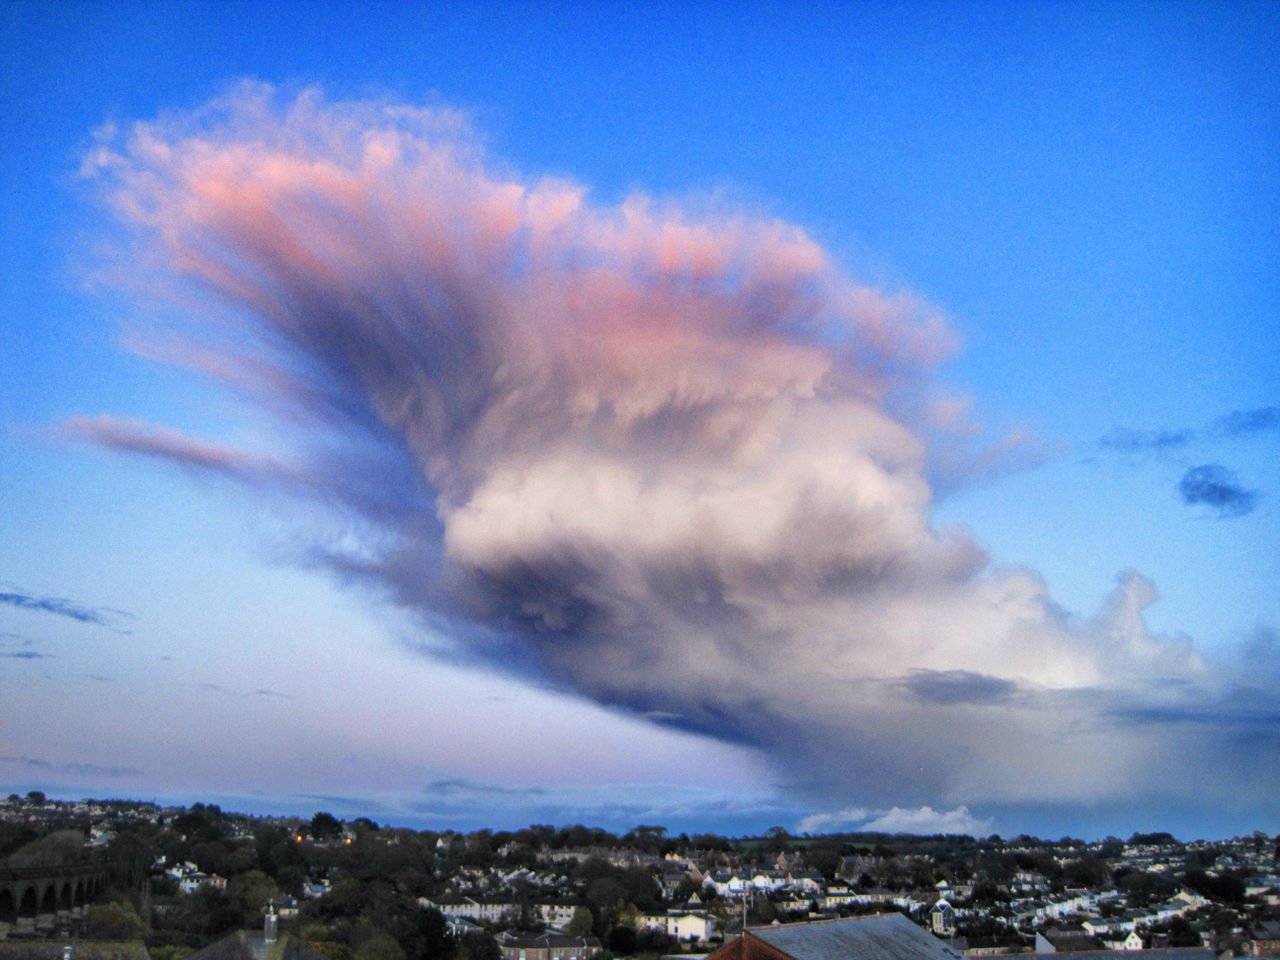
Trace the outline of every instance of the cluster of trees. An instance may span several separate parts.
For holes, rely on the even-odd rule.
[[[304,902],[299,917],[283,927],[333,960],[500,960],[500,949],[489,932],[453,938],[441,913],[419,906],[418,898],[439,896],[464,867],[519,866],[527,849],[605,846],[622,840],[604,831],[581,827],[536,827],[514,832],[481,830],[467,835],[441,835],[432,832],[382,828],[364,817],[346,825],[323,811],[309,821],[290,825],[227,816],[215,805],[198,804],[157,826],[123,825],[107,849],[121,883],[112,902],[85,922],[120,930],[143,930],[153,960],[174,960],[235,930],[260,925],[264,902],[280,894],[299,895],[310,878],[328,878],[331,888],[325,896]],[[664,953],[672,946],[666,934],[636,930],[638,914],[662,909],[653,876],[641,868],[618,868],[598,857],[562,866],[581,902],[569,932],[596,936],[619,954]],[[200,871],[229,878],[224,891],[208,887],[182,896],[174,879],[154,874],[143,884],[152,864],[163,856],[165,864],[194,863]],[[537,933],[544,928],[534,906],[536,891],[516,883],[516,911],[502,926]],[[662,829],[641,827],[627,835],[632,841],[659,850],[671,842]]]
[[[438,911],[420,908],[416,899],[386,880],[363,880],[352,877],[342,877],[334,883],[329,894],[308,904],[294,932],[334,960],[451,960],[460,947],[449,934],[445,919]],[[495,943],[488,947],[473,938],[462,946],[469,960],[496,960],[500,954]]]
[[[1201,870],[1188,870],[1183,877],[1183,882],[1187,888],[1209,899],[1220,903],[1243,904],[1246,890],[1244,880],[1239,874],[1228,872],[1210,876]]]
[[[26,795],[25,799],[17,793],[10,793],[7,798],[8,805],[19,807],[28,804],[35,806],[43,806],[47,801],[47,797],[43,791],[35,790],[31,790]]]

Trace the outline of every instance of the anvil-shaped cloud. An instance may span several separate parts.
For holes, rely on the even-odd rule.
[[[248,85],[201,111],[105,133],[85,164],[127,231],[126,283],[170,299],[194,327],[146,342],[148,354],[213,375],[275,412],[298,445],[288,456],[241,450],[110,416],[74,420],[67,431],[103,444],[230,475],[342,513],[362,535],[315,549],[342,574],[377,584],[457,643],[449,653],[498,665],[599,701],[763,750],[784,777],[824,796],[869,805],[1082,799],[1140,791],[1144,776],[1186,747],[1163,725],[1118,722],[1120,705],[1170,709],[1220,695],[1189,642],[1149,636],[1141,611],[1155,596],[1143,577],[1126,573],[1100,616],[1081,625],[1054,606],[1034,572],[995,569],[966,532],[931,524],[931,463],[957,455],[945,436],[945,399],[929,402],[928,372],[954,345],[940,315],[918,296],[877,291],[852,280],[798,227],[706,203],[629,198],[615,206],[594,205],[581,185],[516,177],[485,156],[458,115],[392,104],[328,103],[317,91],[290,98]]]

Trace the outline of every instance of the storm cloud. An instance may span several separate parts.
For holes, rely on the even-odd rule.
[[[945,430],[951,402],[931,388],[931,371],[955,346],[942,316],[919,295],[858,284],[800,227],[705,200],[663,201],[640,195],[601,205],[578,183],[518,176],[483,152],[459,115],[394,103],[330,103],[314,90],[292,99],[248,85],[199,111],[104,133],[84,164],[121,226],[111,279],[184,319],[176,327],[129,339],[140,352],[220,380],[273,415],[293,450],[245,449],[107,415],[79,418],[66,428],[80,438],[271,488],[339,519],[306,559],[376,588],[433,626],[430,654],[496,666],[614,707],[762,750],[782,777],[823,797],[892,812],[934,803],[1085,798],[1131,788],[1177,751],[1142,725],[1107,723],[1118,703],[1171,707],[1162,679],[1210,685],[1206,667],[1186,638],[1151,635],[1142,616],[1155,591],[1139,574],[1124,573],[1098,616],[1081,621],[1058,608],[1034,571],[995,568],[967,530],[933,525],[931,469],[963,456],[968,441]],[[957,806],[956,828],[985,825]]]

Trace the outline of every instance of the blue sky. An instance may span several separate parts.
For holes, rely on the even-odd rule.
[[[687,829],[874,827],[1097,835],[1157,828],[1204,836],[1268,828],[1280,769],[1273,681],[1280,672],[1278,314],[1280,167],[1276,9],[1264,4],[868,4],[394,5],[280,4],[7,4],[2,12],[3,303],[0,321],[0,785],[49,793],[220,798],[240,808],[334,812],[440,826],[660,822]],[[368,143],[395,145],[378,166]]]

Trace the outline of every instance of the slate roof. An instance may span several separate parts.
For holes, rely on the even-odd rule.
[[[64,940],[60,939],[52,941],[0,941],[0,960],[63,960],[65,947],[69,942],[72,947],[72,960],[149,960],[147,949],[142,941],[118,941]]]
[[[186,960],[326,960],[325,956],[305,943],[287,935],[280,940],[269,944],[265,942],[263,933],[259,931],[241,931],[229,935],[189,955]]]
[[[737,951],[743,960],[748,960],[756,951],[752,949],[752,940],[761,941],[774,951],[794,960],[963,960],[961,954],[899,913],[813,922],[749,928],[739,940],[721,949],[727,951],[741,943]]]
[[[229,935],[190,954],[186,960],[254,960],[262,952],[265,945],[262,934],[250,934],[244,930]]]
[[[502,946],[533,948],[578,948],[599,949],[601,945],[599,939],[595,937],[579,937],[550,933],[523,936],[509,935],[503,936],[499,941]]]
[[[284,939],[284,945],[281,956],[281,960],[328,960],[324,954],[312,947],[290,936]]]
[[[1143,960],[1216,960],[1216,956],[1211,949],[1203,947],[1186,947],[1184,948],[1157,948],[1138,951],[1110,950],[1097,950],[1077,952],[1034,953],[1022,955],[1021,960],[1089,960],[1135,960],[1135,955]]]

